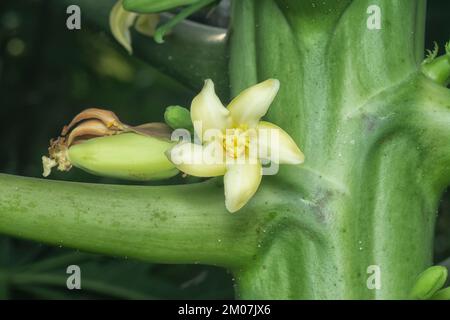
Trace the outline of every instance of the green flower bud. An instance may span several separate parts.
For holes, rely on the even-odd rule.
[[[430,299],[438,290],[442,288],[446,281],[448,272],[446,267],[441,266],[434,266],[427,269],[419,275],[413,288],[410,295],[412,299],[416,299],[423,300]]]
[[[168,125],[173,129],[181,129],[179,128],[190,130],[188,131],[193,132],[193,126],[189,110],[180,106],[168,106],[164,114],[164,118],[167,125]]]
[[[166,179],[175,175],[179,172],[164,154],[173,144],[171,141],[130,132],[121,134],[90,139],[79,144],[74,145],[69,148],[67,156],[71,164],[88,172],[96,175],[131,180],[142,181]]]
[[[431,300],[450,300],[450,287],[448,287],[439,291],[431,297]]]

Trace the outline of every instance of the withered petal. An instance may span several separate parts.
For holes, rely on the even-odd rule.
[[[65,126],[64,127],[61,133],[61,136],[65,136],[76,124],[82,121],[90,119],[96,119],[104,123],[106,127],[112,130],[122,130],[126,127],[112,111],[96,108],[88,108],[81,112],[73,118],[69,125]]]
[[[98,120],[88,120],[83,122],[75,127],[70,133],[67,139],[67,147],[69,147],[76,142],[78,138],[87,136],[94,137],[100,137],[112,135],[118,132],[113,130],[112,130],[107,127],[102,121]]]
[[[148,123],[137,126],[129,126],[125,128],[125,131],[129,131],[144,135],[157,137],[159,138],[170,139],[172,131],[173,131],[167,124],[163,123],[156,122],[154,123]]]

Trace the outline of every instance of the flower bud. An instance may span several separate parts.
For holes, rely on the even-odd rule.
[[[447,288],[440,290],[435,294],[431,297],[431,300],[450,300],[450,287],[447,287]]]
[[[413,288],[410,295],[412,299],[416,299],[423,300],[430,299],[438,290],[442,288],[446,281],[448,272],[446,268],[442,266],[434,266],[427,269],[419,275]]]
[[[107,110],[92,108],[83,111],[75,117],[68,125],[64,127],[59,138],[50,140],[49,157],[43,156],[43,176],[46,177],[51,173],[51,169],[56,166],[59,171],[68,171],[74,166],[96,175],[123,179],[144,181],[170,178],[179,172],[167,158],[165,152],[174,145],[170,140],[171,130],[165,123],[150,123],[137,126],[130,126],[122,123],[113,112]]]
[[[164,115],[165,122],[173,129],[185,129],[193,133],[193,126],[189,110],[180,106],[170,106],[166,108]]]

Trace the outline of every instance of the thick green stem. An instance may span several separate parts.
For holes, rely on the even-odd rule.
[[[449,147],[449,143],[436,147],[437,139],[448,132],[435,128],[449,126],[448,115],[437,125],[431,123],[420,131],[417,126],[418,106],[426,104],[425,97],[431,93],[422,86],[424,80],[419,72],[419,52],[423,46],[425,1],[317,1],[264,0],[234,2],[231,49],[248,40],[248,50],[234,51],[230,66],[230,76],[233,92],[238,92],[244,86],[271,77],[281,79],[281,91],[267,118],[284,128],[293,136],[305,152],[306,162],[302,168],[291,168],[281,171],[282,183],[291,185],[311,206],[309,214],[316,216],[321,223],[315,232],[308,228],[280,228],[279,234],[261,255],[259,261],[236,273],[242,298],[304,298],[308,299],[377,298],[406,298],[416,276],[432,263],[432,242],[438,200],[444,183],[448,183],[449,174],[442,178],[444,164],[438,160],[429,165],[425,161]],[[372,30],[366,27],[367,7],[377,5],[381,8],[382,30]],[[368,266],[378,266],[381,273],[381,289],[371,289],[367,286]],[[250,65],[248,77],[243,80],[239,65]],[[236,29],[245,30],[239,34]]]
[[[232,215],[227,212],[224,206],[222,187],[215,181],[194,185],[159,187],[96,185],[50,181],[4,175],[0,175],[0,232],[7,234],[43,242],[111,255],[132,257],[148,261],[170,263],[204,263],[236,268],[252,259],[256,252],[261,230],[269,227],[274,216],[270,208],[282,206],[290,200],[281,192],[269,187],[260,194],[261,199],[253,204],[264,202],[264,210],[249,204],[248,214]]]

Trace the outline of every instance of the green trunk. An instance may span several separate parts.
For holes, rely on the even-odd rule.
[[[306,163],[300,168],[284,168],[279,178],[281,184],[290,184],[297,193],[297,201],[308,206],[292,206],[288,221],[279,224],[276,237],[266,240],[267,244],[249,268],[236,271],[240,298],[334,299],[406,298],[417,274],[432,263],[432,244],[438,196],[433,178],[422,175],[422,149],[413,132],[402,129],[402,123],[409,120],[396,114],[396,109],[409,107],[409,99],[419,101],[420,95],[411,78],[415,73],[422,53],[425,6],[423,1],[296,1],[250,0],[234,2],[231,48],[230,77],[234,94],[253,83],[272,77],[280,79],[283,87],[267,118],[287,130],[300,144],[306,155]],[[382,30],[370,30],[366,27],[367,7],[375,3],[381,8]],[[367,288],[368,268],[372,265],[379,266],[381,273],[381,290],[371,290]],[[314,227],[301,223],[305,216],[310,216],[318,222]]]

